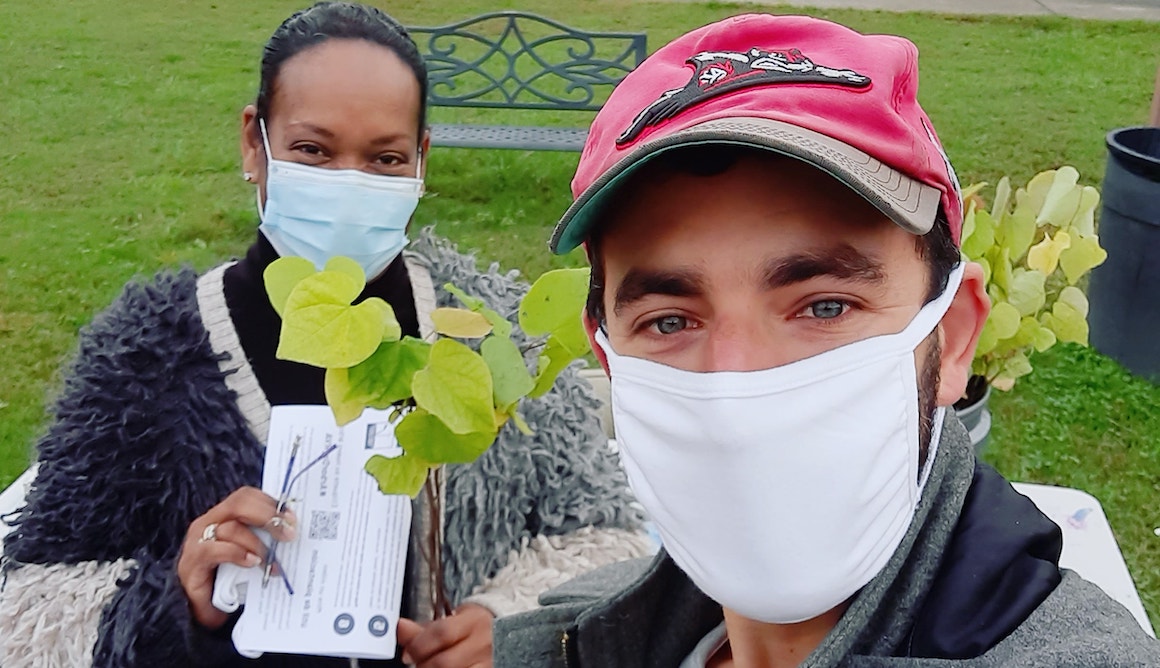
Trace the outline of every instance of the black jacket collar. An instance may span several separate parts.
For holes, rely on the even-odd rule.
[[[261,387],[271,405],[304,404],[326,404],[324,392],[325,369],[275,358],[282,321],[272,307],[266,294],[262,275],[266,267],[280,256],[260,231],[256,240],[243,258],[226,270],[223,279],[224,292],[231,319],[235,327],[242,347]],[[362,301],[371,296],[382,298],[392,307],[405,335],[417,336],[419,331],[417,314],[409,277],[402,255],[399,255],[379,277],[369,283],[356,301]]]

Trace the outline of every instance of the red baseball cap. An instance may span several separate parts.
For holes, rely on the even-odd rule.
[[[931,230],[940,207],[958,244],[962,225],[962,208],[957,178],[918,99],[917,47],[904,38],[886,35],[864,35],[832,22],[808,17],[749,14],[730,18],[687,33],[654,53],[618,85],[594,120],[571,185],[574,201],[555,228],[549,245],[555,253],[565,253],[585,242],[610,195],[647,161],[673,148],[705,144],[729,144],[766,149],[808,162],[839,179],[908,231],[921,235]]]

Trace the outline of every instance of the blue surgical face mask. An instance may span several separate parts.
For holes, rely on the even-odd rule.
[[[260,229],[281,256],[297,256],[310,260],[320,271],[329,259],[336,256],[346,256],[358,262],[370,280],[382,273],[407,244],[406,228],[423,192],[421,151],[415,177],[381,176],[350,169],[336,170],[273,159],[264,122],[259,120],[268,162],[265,206],[259,201]]]

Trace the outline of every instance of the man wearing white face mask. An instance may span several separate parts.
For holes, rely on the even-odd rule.
[[[970,666],[1160,665],[1160,649],[1124,609],[1091,584],[1058,567],[1059,529],[975,456],[964,428],[946,409],[964,392],[975,344],[989,310],[980,266],[959,261],[962,209],[957,180],[917,96],[917,49],[899,37],[861,35],[841,26],[811,18],[746,15],[698,29],[663,47],[626,79],[596,117],[572,186],[575,199],[551,238],[556,253],[585,244],[594,270],[586,318],[595,351],[612,379],[612,405],[621,459],[637,498],[655,522],[665,547],[653,562],[603,568],[540,598],[545,608],[496,622],[496,665],[638,666],[924,666],[960,662]]]

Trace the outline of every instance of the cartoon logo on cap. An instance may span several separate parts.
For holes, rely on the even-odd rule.
[[[870,78],[849,69],[837,69],[817,64],[797,49],[770,51],[753,48],[746,52],[701,52],[685,61],[695,67],[693,78],[683,87],[666,91],[658,99],[643,110],[616,141],[619,146],[631,142],[646,129],[674,116],[693,105],[722,94],[747,87],[770,84],[809,83],[834,84],[858,88],[870,85]]]

